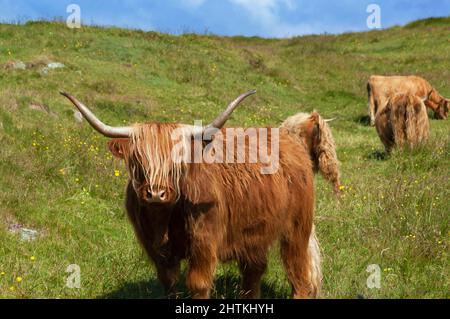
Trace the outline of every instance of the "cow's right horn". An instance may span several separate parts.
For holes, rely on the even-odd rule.
[[[222,113],[215,118],[216,119],[206,126],[191,126],[192,131],[192,135],[201,135],[206,133],[206,136],[212,136],[217,130],[221,129],[229,118],[236,107],[247,97],[251,95],[256,93],[256,90],[252,90],[242,94],[232,101]]]
[[[69,94],[64,92],[59,92],[64,96],[70,100],[78,109],[92,127],[100,133],[107,137],[114,138],[126,138],[131,136],[132,131],[132,127],[128,126],[122,127],[113,127],[105,124],[96,117],[85,105]]]

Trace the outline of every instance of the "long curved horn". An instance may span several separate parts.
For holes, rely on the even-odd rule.
[[[235,108],[247,97],[256,93],[256,90],[251,90],[238,96],[235,100],[231,102],[223,112],[218,116],[217,116],[215,120],[206,127],[208,128],[214,128],[218,129],[222,128],[231,115]]]
[[[100,133],[107,137],[114,138],[126,138],[131,136],[132,131],[132,127],[128,126],[124,127],[113,127],[105,124],[96,117],[85,105],[69,94],[64,92],[59,93],[64,96],[70,100],[78,109],[92,127]]]
[[[220,115],[216,117],[216,119],[206,126],[200,126],[184,125],[191,130],[191,134],[195,136],[198,135],[202,135],[207,132],[206,136],[212,136],[217,130],[221,129],[229,118],[231,114],[238,105],[247,97],[251,95],[256,93],[256,90],[252,90],[242,94],[230,103],[227,107]]]
[[[336,119],[337,118],[333,118],[329,119],[324,119],[325,122],[330,122]]]

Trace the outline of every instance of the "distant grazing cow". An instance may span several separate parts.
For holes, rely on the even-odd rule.
[[[425,99],[425,105],[433,110],[436,119],[446,119],[448,115],[448,110],[450,106],[450,100],[443,97],[424,79],[418,76],[386,76],[372,75],[367,84],[367,88],[369,100],[369,112],[371,125],[375,124],[375,115],[384,108],[389,98],[395,94],[400,93],[411,94],[416,95],[420,98]]]
[[[377,113],[375,120],[375,126],[379,136],[387,151],[390,152],[395,145],[400,147],[407,145],[414,147],[427,139],[429,134],[429,122],[426,109],[423,100],[415,95],[399,93],[393,96],[389,99],[385,107]]]
[[[258,130],[258,151],[269,144],[271,152],[278,145],[279,169],[269,174],[261,174],[266,163],[258,162],[209,163],[188,161],[183,157],[177,159],[173,152],[177,145],[181,153],[188,154],[194,149],[197,136],[204,135],[211,129],[223,134],[222,141],[230,141],[225,129],[221,129],[235,107],[253,91],[240,96],[211,124],[205,127],[180,124],[151,122],[124,127],[113,127],[105,125],[83,104],[70,95],[63,93],[79,110],[90,124],[101,134],[113,138],[109,143],[110,150],[115,156],[124,159],[130,177],[126,192],[126,210],[138,239],[156,266],[157,275],[169,295],[173,295],[179,276],[181,259],[187,259],[187,286],[193,298],[208,298],[213,284],[215,268],[219,261],[236,260],[243,276],[242,283],[243,297],[258,297],[261,278],[266,268],[268,250],[277,239],[280,243],[282,261],[295,298],[318,296],[321,278],[319,248],[313,225],[314,205],[313,173],[308,153],[294,137],[275,128],[268,130],[266,144],[262,144],[262,131]],[[214,134],[214,138],[203,138],[199,148],[210,156],[221,139]],[[222,143],[226,155],[234,152],[237,144]],[[182,142],[173,140],[174,134],[181,131]],[[244,143],[248,148],[250,142],[246,139]]]
[[[333,189],[336,195],[340,195],[340,180],[339,163],[336,152],[336,146],[331,131],[327,122],[328,120],[323,119],[317,112],[312,112],[311,114],[303,113],[299,113],[288,118],[282,123],[281,128],[287,129],[291,133],[298,137],[305,146],[309,152],[313,165],[314,172],[320,171],[324,178],[333,185]]]

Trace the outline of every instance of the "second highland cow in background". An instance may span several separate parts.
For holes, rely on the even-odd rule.
[[[310,155],[313,165],[314,173],[320,171],[324,178],[333,185],[333,189],[336,195],[340,195],[340,178],[339,163],[336,152],[336,147],[329,125],[326,123],[331,120],[324,119],[315,111],[310,114],[304,113],[299,113],[287,118],[281,125],[281,129],[286,129],[289,133],[293,134],[304,144]]]
[[[369,101],[369,112],[371,125],[375,125],[375,117],[386,105],[389,99],[395,95],[395,94],[402,93],[415,95],[424,100],[426,106],[433,110],[436,119],[446,119],[448,115],[448,111],[450,106],[450,100],[441,96],[436,89],[432,87],[430,83],[421,77],[417,76],[387,76],[371,75],[367,84],[367,89]]]

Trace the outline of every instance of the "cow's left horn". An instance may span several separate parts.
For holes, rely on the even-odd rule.
[[[333,118],[329,119],[324,119],[325,122],[330,122],[336,119],[337,118]]]
[[[105,124],[96,117],[85,105],[69,94],[64,92],[59,92],[64,96],[70,100],[78,109],[82,114],[91,126],[100,133],[107,137],[116,138],[123,138],[130,137],[132,132],[132,127],[128,126],[124,127],[113,127]]]

